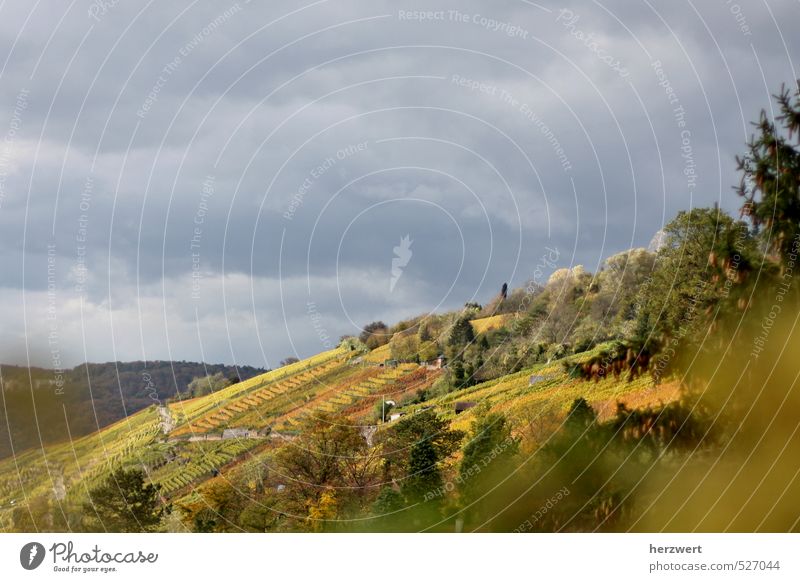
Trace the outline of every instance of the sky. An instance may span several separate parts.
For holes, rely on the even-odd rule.
[[[735,214],[738,207],[736,161],[762,108],[771,114],[771,95],[798,77],[800,3],[787,1],[624,1],[540,3],[523,1],[191,1],[74,0],[70,2],[10,0],[0,7],[0,362],[57,367],[117,360],[185,360],[273,367],[288,356],[305,357],[329,348],[375,319],[392,323],[414,315],[458,308],[468,301],[488,302],[505,282],[517,287],[552,270],[580,264],[595,272],[607,256],[647,243],[680,210],[717,204]]]

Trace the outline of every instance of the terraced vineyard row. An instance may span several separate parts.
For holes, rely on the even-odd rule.
[[[394,381],[387,391],[383,391],[379,394],[375,393],[357,400],[342,410],[343,413],[354,418],[359,418],[362,422],[372,421],[367,417],[371,415],[374,405],[383,395],[388,400],[400,401],[405,396],[430,387],[436,379],[440,377],[443,372],[442,370],[431,370],[424,367],[420,367]]]
[[[307,417],[315,412],[335,413],[369,396],[386,392],[387,387],[393,384],[399,379],[417,369],[418,364],[401,364],[394,368],[386,368],[376,376],[351,385],[331,395],[325,396],[285,416],[279,430],[292,430],[297,428]]]
[[[338,364],[349,355],[349,351],[343,347],[338,347],[307,359],[277,369],[236,384],[212,394],[178,402],[173,405],[174,410],[178,412],[180,422],[191,420],[212,410],[222,403],[236,399],[267,384],[279,382],[298,376],[302,376],[317,371],[324,366],[334,366]]]
[[[261,407],[269,401],[289,391],[294,390],[315,380],[331,370],[342,365],[342,357],[336,357],[316,367],[278,382],[252,382],[249,391],[223,406],[206,403],[201,407],[195,409],[194,419],[180,426],[169,434],[174,437],[196,434],[203,434],[221,429],[222,426],[227,425],[231,420]],[[181,402],[173,406],[179,410],[179,414],[186,418],[190,418]]]
[[[189,456],[174,461],[152,475],[153,480],[160,483],[164,493],[170,493],[187,486],[196,481],[210,477],[214,470],[218,470],[248,450],[264,442],[252,439],[230,439],[223,441],[215,441],[213,448],[199,446],[197,443],[188,443],[185,453]]]

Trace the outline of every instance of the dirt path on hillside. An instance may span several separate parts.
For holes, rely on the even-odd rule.
[[[168,407],[166,405],[158,406],[158,412],[161,419],[160,427],[162,431],[165,435],[169,434],[173,429],[175,425],[175,422],[170,412]]]

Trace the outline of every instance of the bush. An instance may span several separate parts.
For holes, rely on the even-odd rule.
[[[440,351],[439,347],[437,343],[433,341],[421,341],[419,345],[419,350],[418,355],[420,361],[431,361],[435,359],[440,355]]]
[[[569,378],[574,379],[578,379],[582,377],[580,366],[575,363],[569,360],[562,361],[562,370],[567,374]]]
[[[419,360],[420,343],[417,335],[406,333],[396,333],[390,342],[390,346],[392,358],[399,361],[411,362]]]
[[[547,360],[548,362],[560,359],[564,357],[568,354],[569,348],[568,344],[552,344],[548,349],[546,353]]]
[[[366,325],[358,338],[370,349],[374,349],[388,343],[391,337],[391,334],[387,325],[381,321],[375,321]]]
[[[588,351],[594,347],[597,343],[591,338],[584,338],[576,343],[573,349],[573,353],[576,354],[582,353]]]
[[[216,374],[199,377],[194,378],[187,386],[187,392],[190,397],[197,397],[213,393],[223,389],[233,383],[221,372],[217,372]]]

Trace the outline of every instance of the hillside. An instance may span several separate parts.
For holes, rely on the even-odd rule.
[[[184,393],[194,378],[220,374],[227,378],[247,379],[266,371],[252,366],[234,366],[178,361],[87,363],[59,373],[43,368],[0,365],[0,418],[8,419],[0,424],[0,459],[10,456],[13,450],[18,454],[33,447],[67,441],[88,434],[137,412],[157,402],[163,402]]]
[[[30,450],[0,463],[0,523],[5,531],[12,529],[12,511],[26,500],[50,499],[53,506],[76,506],[86,500],[86,492],[97,486],[115,467],[141,467],[173,502],[181,504],[196,502],[205,482],[220,474],[238,476],[252,470],[297,434],[304,421],[322,413],[344,415],[366,426],[376,425],[375,410],[383,402],[393,402],[393,420],[426,408],[434,410],[457,427],[468,427],[476,412],[473,407],[456,416],[456,402],[480,403],[509,417],[521,437],[542,439],[542,426],[558,427],[575,397],[585,396],[605,419],[612,414],[618,401],[640,407],[674,399],[678,391],[670,382],[652,390],[652,380],[646,375],[629,382],[623,378],[590,383],[567,376],[561,358],[452,393],[431,396],[420,403],[418,395],[430,392],[445,370],[412,362],[384,366],[385,346],[365,355],[357,345],[346,342],[338,348],[255,377],[206,396],[150,406],[95,433],[42,449]],[[57,508],[40,528],[51,529],[60,518]],[[494,322],[476,320],[475,329],[491,329]],[[575,362],[590,358],[598,350],[582,353]],[[398,421],[387,419],[380,431]]]

